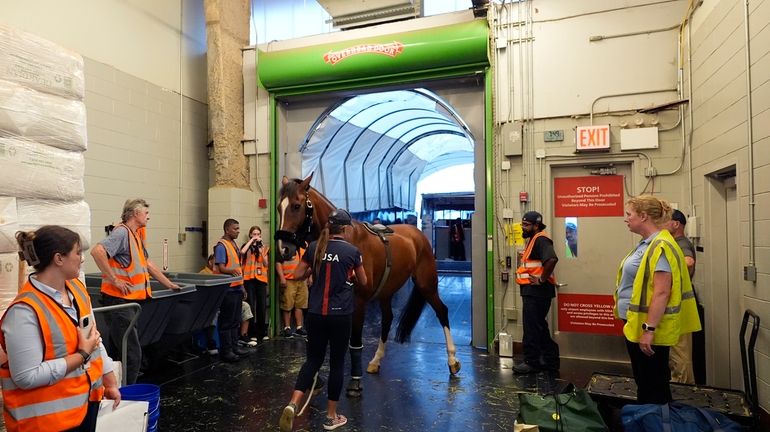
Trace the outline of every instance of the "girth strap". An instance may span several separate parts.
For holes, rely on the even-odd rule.
[[[369,232],[378,236],[385,247],[386,255],[385,267],[383,275],[374,293],[372,298],[377,298],[384,287],[387,280],[388,280],[392,267],[392,252],[389,243],[389,237],[395,233],[392,229],[388,228],[384,230],[380,229],[365,222],[364,225]]]

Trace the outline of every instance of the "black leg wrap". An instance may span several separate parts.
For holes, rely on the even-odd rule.
[[[357,347],[349,347],[351,363],[351,377],[362,377],[362,354],[363,346]]]

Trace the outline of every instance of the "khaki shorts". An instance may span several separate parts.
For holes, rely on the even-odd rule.
[[[248,303],[244,301],[242,303],[241,322],[243,322],[252,319],[254,316],[250,307]]]
[[[306,282],[304,281],[287,280],[287,285],[282,292],[280,302],[280,309],[286,311],[290,311],[295,308],[304,309],[308,308],[308,288]]]

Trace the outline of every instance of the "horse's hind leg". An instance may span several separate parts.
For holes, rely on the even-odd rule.
[[[393,319],[393,313],[392,308],[391,299],[389,296],[387,299],[383,298],[380,302],[381,318],[381,334],[378,346],[373,358],[369,363],[366,371],[371,374],[377,374],[380,370],[380,363],[385,354],[385,345],[388,339],[389,334]]]
[[[451,334],[448,316],[448,308],[441,300],[438,294],[438,279],[434,266],[433,270],[418,267],[414,279],[416,286],[433,309],[443,329],[446,343],[449,370],[452,375],[457,374],[461,368],[461,364],[456,357],[456,348]]]

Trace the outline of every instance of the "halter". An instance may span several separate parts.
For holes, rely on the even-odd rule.
[[[312,201],[308,198],[306,198],[305,207],[306,207],[305,216],[303,223],[296,232],[292,232],[284,230],[277,230],[274,237],[275,241],[280,240],[294,244],[298,248],[305,247],[312,228],[313,220],[313,206]]]

